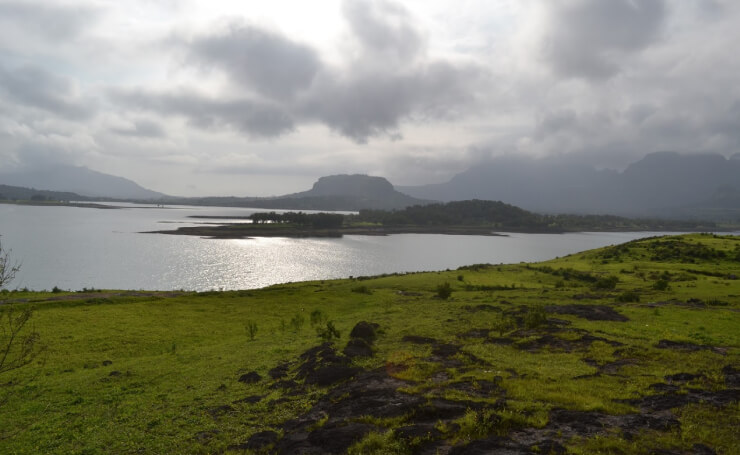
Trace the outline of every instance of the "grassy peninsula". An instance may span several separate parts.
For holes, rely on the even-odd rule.
[[[734,454],[740,446],[740,241],[739,237],[696,234],[640,240],[535,264],[473,265],[456,270],[287,284],[258,290],[225,292],[144,292],[122,291],[38,292],[0,292],[0,309],[4,320],[8,312],[33,308],[32,327],[47,348],[35,363],[0,376],[4,400],[0,414],[0,453],[144,453],[341,453],[364,454],[478,453],[671,454],[703,453]]]

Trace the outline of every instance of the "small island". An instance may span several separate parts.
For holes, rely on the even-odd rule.
[[[400,210],[361,210],[355,214],[287,212],[259,212],[243,218],[244,222],[212,223],[148,232],[153,233],[196,236],[220,239],[237,239],[255,237],[292,237],[296,238],[315,237],[340,237],[348,235],[430,234],[495,236],[504,233],[540,233],[644,231],[696,232],[730,230],[729,226],[720,226],[713,222],[654,219],[637,219],[606,215],[545,215],[532,212],[498,201],[469,200],[413,206]],[[197,217],[212,220],[224,219],[220,217]]]

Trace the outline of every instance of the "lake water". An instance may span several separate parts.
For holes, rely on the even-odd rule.
[[[257,288],[279,283],[400,272],[452,269],[475,263],[513,263],[545,260],[589,249],[659,234],[650,232],[632,233],[513,234],[504,237],[435,235],[349,236],[338,239],[259,238],[240,240],[214,240],[195,237],[139,233],[143,231],[169,229],[205,221],[188,218],[188,216],[246,216],[260,210],[210,207],[133,207],[117,210],[103,210],[86,208],[21,206],[0,204],[0,240],[5,250],[11,250],[11,257],[21,263],[21,270],[9,288],[50,289],[55,286],[69,290],[94,289],[197,290]]]

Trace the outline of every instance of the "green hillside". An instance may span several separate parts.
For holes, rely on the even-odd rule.
[[[740,446],[740,237],[693,234],[636,241],[535,264],[473,265],[459,270],[279,285],[259,290],[206,293],[102,291],[32,293],[17,291],[0,293],[3,328],[26,308],[34,313],[19,335],[37,332],[45,349],[31,364],[13,371],[0,371],[0,453],[146,453],[345,453],[366,454],[555,453],[734,454]]]

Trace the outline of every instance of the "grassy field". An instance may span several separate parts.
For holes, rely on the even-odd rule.
[[[487,453],[504,449],[514,453],[737,453],[740,449],[740,237],[695,234],[637,241],[535,264],[479,265],[448,271],[289,284],[248,291],[192,293],[93,291],[72,293],[0,292],[2,318],[31,307],[33,315],[24,329],[37,332],[45,349],[30,366],[0,374],[0,453],[369,453]]]

